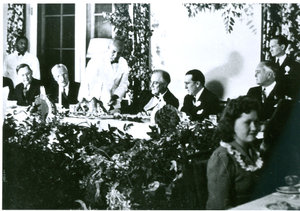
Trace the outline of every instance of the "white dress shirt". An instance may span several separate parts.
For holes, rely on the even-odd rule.
[[[203,93],[204,87],[202,87],[202,89],[195,95],[196,103],[198,101],[202,93]]]
[[[265,88],[265,92],[267,98],[271,92],[274,88],[276,84],[276,82],[273,82],[272,84],[266,87],[262,87],[264,89]]]
[[[18,55],[18,53],[16,50],[15,52],[7,56],[6,57],[3,64],[3,76],[9,77],[13,82],[15,86],[21,82],[17,74],[16,69],[19,64],[25,63],[29,65],[33,72],[33,77],[36,79],[40,80],[40,67],[38,58],[34,55],[28,52],[24,52],[26,53],[22,56],[23,55]]]
[[[66,97],[67,95],[68,97],[69,89],[69,84],[71,83],[68,83],[68,85],[64,87],[60,86],[59,87],[59,105],[62,105],[62,95],[65,90]]]
[[[280,66],[281,66],[286,58],[287,56],[285,53],[283,56],[279,57],[277,57],[276,64],[278,61]]]

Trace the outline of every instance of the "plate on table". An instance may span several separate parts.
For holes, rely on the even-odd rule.
[[[276,191],[281,193],[290,194],[300,194],[300,187],[296,187],[295,185],[295,189],[290,190],[292,189],[288,186],[283,186],[281,187],[276,188]]]
[[[300,207],[296,207],[292,205],[287,202],[283,201],[278,201],[278,202],[270,204],[269,203],[266,207],[271,210],[299,210]]]
[[[99,118],[102,119],[114,119],[114,115],[100,115]]]
[[[75,113],[70,113],[69,112],[68,117],[79,118],[85,118],[86,117],[86,113],[82,112],[77,112]]]

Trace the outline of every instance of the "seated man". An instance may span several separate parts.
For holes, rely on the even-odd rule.
[[[116,37],[111,43],[107,51],[101,54],[93,56],[87,65],[85,77],[83,79],[80,87],[78,99],[79,103],[78,107],[82,107],[79,105],[85,101],[90,102],[91,100],[96,101],[101,101],[106,110],[111,113],[118,112],[121,106],[121,102],[127,90],[129,84],[128,79],[129,70],[127,62],[121,55],[124,48],[124,43],[120,38]]]
[[[32,104],[35,100],[36,96],[40,95],[40,88],[41,84],[40,81],[32,77],[32,71],[28,64],[21,63],[23,64],[18,65],[16,70],[18,76],[22,82],[20,83],[16,86],[13,99],[17,101],[17,105],[25,106],[32,105]]]
[[[136,114],[140,112],[142,112],[145,114],[150,115],[152,111],[161,102],[159,101],[164,101],[165,103],[174,106],[177,110],[179,106],[179,102],[177,98],[172,94],[168,88],[168,86],[171,80],[170,77],[169,73],[163,70],[154,70],[152,73],[150,85],[151,90],[143,92],[139,98],[128,107],[127,108],[123,108],[121,109],[122,113]]]
[[[277,65],[271,61],[264,61],[259,63],[255,71],[255,73],[256,83],[260,86],[253,87],[249,89],[247,95],[250,97],[257,99],[260,103],[261,107],[260,118],[261,121],[264,121],[270,118],[275,110],[277,104],[280,99],[284,98],[283,90],[284,89],[280,88],[280,83],[275,82],[277,72],[279,71]]]
[[[205,78],[203,74],[200,70],[194,69],[187,72],[184,79],[185,84],[185,88],[188,92],[184,99],[183,107],[181,109],[182,112],[185,112],[187,116],[190,116],[190,120],[195,121],[201,121],[210,116],[208,115],[217,115],[219,110],[219,100],[217,96],[205,87]]]
[[[80,85],[79,83],[69,81],[69,79],[68,70],[66,66],[62,64],[56,64],[51,70],[52,75],[55,81],[56,81],[55,85],[51,86],[50,93],[50,99],[52,99],[55,103],[59,103],[65,108],[69,108],[70,103],[71,104],[77,104],[78,102],[77,98]]]
[[[8,96],[7,100],[13,100],[14,92],[14,85],[11,79],[7,77],[4,77],[3,75],[3,87],[4,87],[8,86],[9,90]]]
[[[16,69],[19,64],[26,63],[31,69],[33,73],[33,77],[39,80],[40,80],[40,67],[38,58],[34,55],[30,53],[27,51],[28,47],[28,41],[27,37],[23,36],[19,36],[16,40],[15,45],[15,52],[11,53],[10,55],[6,56],[3,65],[3,74],[5,77],[9,77],[13,82],[15,86],[16,85],[20,82],[16,73]]]

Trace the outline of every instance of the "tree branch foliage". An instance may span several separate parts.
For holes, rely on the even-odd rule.
[[[133,3],[133,17],[130,16],[129,11],[129,4],[115,4],[115,12],[111,13],[105,13],[104,17],[114,26],[114,30],[117,36],[123,36],[125,41],[125,49],[123,53],[123,57],[127,60],[130,68],[129,79],[130,84],[129,89],[133,91],[134,97],[138,96],[140,91],[148,88],[147,84],[149,83],[151,70],[149,62],[150,44],[150,39],[152,35],[153,31],[150,27],[150,4],[141,4]]]
[[[241,18],[243,9],[246,7],[246,4],[228,3],[186,3],[182,5],[184,5],[188,11],[189,18],[190,17],[195,17],[198,12],[205,12],[206,10],[211,11],[219,11],[217,10],[223,11],[222,16],[224,20],[225,28],[227,33],[232,33],[235,22],[235,18]]]
[[[10,54],[14,51],[14,46],[16,38],[21,35],[24,35],[25,31],[24,16],[25,12],[25,4],[8,4],[8,9],[7,14],[8,18],[7,25],[7,47],[6,51],[9,55]]]

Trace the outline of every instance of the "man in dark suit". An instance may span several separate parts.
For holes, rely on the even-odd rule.
[[[3,87],[6,87],[6,85],[9,89],[8,97],[7,100],[13,100],[14,94],[14,86],[13,82],[10,78],[6,77],[3,76]]]
[[[247,95],[258,100],[260,102],[261,108],[260,116],[260,120],[265,121],[271,117],[275,110],[279,100],[285,98],[284,90],[280,83],[276,83],[276,75],[279,70],[278,66],[272,61],[264,61],[259,63],[255,71],[256,83],[260,86],[253,87],[249,89]]]
[[[285,53],[288,46],[288,41],[284,36],[280,35],[279,36],[275,36],[271,38],[270,43],[270,52],[275,61],[274,62],[280,66],[279,70],[277,74],[277,81],[285,85],[285,89],[286,93],[287,96],[293,99],[297,96],[300,90],[300,63],[296,62],[296,61]]]
[[[78,102],[77,98],[80,86],[80,84],[75,82],[70,82],[68,74],[68,70],[66,66],[62,64],[56,64],[51,70],[52,75],[54,79],[57,82],[52,86],[51,87],[49,93],[50,99],[51,99],[56,103],[58,103],[65,108],[69,108],[70,103],[71,104],[77,104]]]
[[[151,90],[149,90],[142,92],[142,93],[138,99],[129,106],[125,108],[121,108],[122,113],[138,114],[136,113],[138,113],[150,115],[153,110],[162,103],[168,104],[174,106],[177,110],[179,106],[179,102],[177,98],[172,94],[168,88],[168,86],[171,81],[171,79],[169,73],[163,70],[154,70],[151,76],[151,80],[150,85]]]
[[[185,85],[185,88],[188,92],[184,99],[183,108],[182,106],[181,111],[186,113],[192,121],[198,120],[196,121],[201,121],[210,116],[208,115],[217,115],[219,110],[219,100],[217,96],[205,87],[205,77],[201,71],[196,69],[188,71],[185,75],[184,81]]]
[[[33,72],[28,64],[23,63],[19,65],[18,65],[16,69],[18,76],[21,80],[22,82],[20,83],[16,86],[13,99],[17,101],[17,105],[25,106],[32,105],[32,104],[35,100],[36,96],[40,95],[40,88],[41,84],[40,81],[32,77]]]

